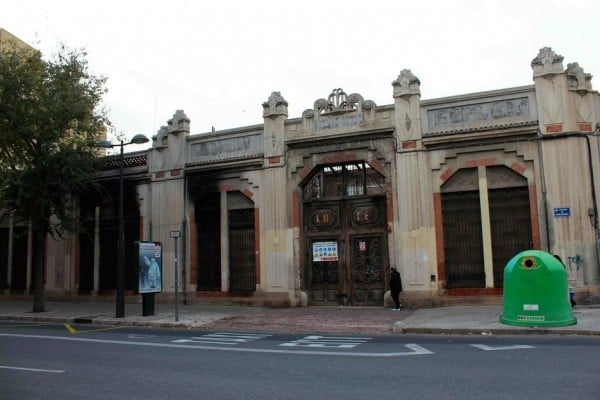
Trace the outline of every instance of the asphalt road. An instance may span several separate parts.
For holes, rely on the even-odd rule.
[[[221,399],[511,399],[600,399],[600,338],[569,336],[439,336],[417,335],[364,336],[280,335],[253,333],[107,327],[85,325],[0,323],[0,399],[185,399],[198,398]]]

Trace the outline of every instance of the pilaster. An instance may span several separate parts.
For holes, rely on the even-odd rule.
[[[421,136],[420,99],[420,80],[408,69],[403,69],[396,80],[392,82],[395,107],[395,115],[396,119],[395,124],[399,150],[404,149],[413,149],[421,146],[420,140]]]
[[[294,303],[293,266],[293,241],[292,228],[288,226],[289,214],[292,210],[286,176],[285,159],[285,124],[288,114],[288,103],[279,92],[272,92],[267,102],[263,103],[264,130],[263,135],[264,162],[262,194],[259,206],[261,281],[261,289],[266,292],[283,292],[289,295],[290,302]]]
[[[398,216],[395,220],[395,242],[392,247],[395,251],[395,259],[402,275],[406,290],[428,290],[437,288],[437,283],[431,283],[431,275],[435,275],[435,262],[436,258],[435,245],[435,232],[433,214],[433,199],[431,195],[430,172],[425,152],[415,151],[422,148],[422,130],[420,100],[420,81],[409,69],[404,69],[392,84],[395,107],[395,133],[397,141],[396,166],[394,183],[394,215]]]

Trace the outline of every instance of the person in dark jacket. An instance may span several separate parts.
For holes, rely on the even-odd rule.
[[[391,267],[390,278],[389,282],[391,295],[392,299],[394,302],[395,306],[394,310],[396,311],[400,310],[401,306],[399,297],[402,290],[402,284],[401,277],[399,273],[395,267]]]

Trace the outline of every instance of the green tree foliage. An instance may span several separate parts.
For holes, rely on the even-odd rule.
[[[76,232],[78,218],[74,215],[74,200],[81,191],[89,189],[96,158],[96,144],[107,123],[105,112],[99,107],[105,91],[105,78],[92,75],[88,70],[87,55],[83,50],[69,50],[62,45],[52,59],[46,60],[37,52],[15,48],[0,54],[0,210],[11,213],[16,221],[31,224],[34,234],[34,311],[43,311],[43,250],[46,236],[61,237],[64,232]],[[41,310],[36,301],[40,290],[42,294]]]

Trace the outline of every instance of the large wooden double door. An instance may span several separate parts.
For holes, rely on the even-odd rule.
[[[385,198],[378,197],[360,199],[307,203],[304,208],[304,225],[306,249],[305,256],[305,283],[312,305],[382,305],[385,291],[388,265],[387,237],[385,229]]]

